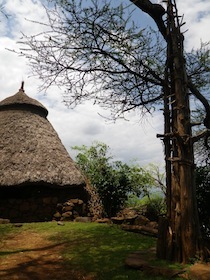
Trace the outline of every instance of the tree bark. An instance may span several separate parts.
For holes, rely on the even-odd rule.
[[[185,263],[196,257],[198,250],[202,251],[200,230],[196,200],[195,185],[195,167],[194,160],[193,143],[191,127],[189,97],[188,88],[191,84],[187,79],[183,45],[184,37],[180,30],[180,23],[175,0],[167,0],[167,21],[163,21],[164,9],[160,5],[151,3],[149,0],[131,0],[134,4],[153,18],[157,25],[167,44],[167,56],[165,74],[164,101],[164,133],[163,138],[165,149],[167,200],[167,215],[166,220],[160,220],[159,232],[157,248],[157,256],[174,261]]]
[[[154,4],[147,0],[131,0],[134,4],[153,18],[157,25],[167,44],[167,56],[165,73],[164,102],[164,133],[163,138],[165,149],[166,175],[166,183],[167,189],[166,193],[167,209],[167,215],[166,220],[160,220],[159,232],[157,248],[157,256],[174,261],[185,263],[196,257],[199,249],[202,254],[201,238],[197,207],[195,188],[195,170],[193,144],[190,116],[190,111],[188,87],[193,85],[187,79],[183,45],[184,37],[180,30],[180,23],[175,0],[167,0],[167,18],[165,22],[162,17],[165,15],[163,7],[161,8],[159,4]],[[208,107],[206,119],[208,119],[209,106],[204,101],[205,108]],[[206,127],[208,128],[209,124],[206,120]]]
[[[170,89],[171,89],[170,100],[168,97],[168,102],[170,105],[170,116],[165,114],[165,123],[170,123],[170,129],[164,132],[170,134],[171,151],[171,155],[168,159],[166,154],[166,168],[171,161],[171,171],[166,170],[168,179],[167,186],[167,200],[168,220],[167,239],[169,243],[165,248],[172,254],[165,254],[165,258],[171,258],[171,260],[185,263],[196,256],[198,250],[201,246],[200,241],[201,239],[196,200],[195,192],[194,163],[194,157],[192,135],[190,117],[190,111],[188,87],[184,55],[183,54],[183,42],[184,38],[180,30],[179,19],[177,13],[175,1],[168,0],[168,8],[167,13],[168,17],[167,26],[167,55]],[[171,242],[171,233],[173,241]]]

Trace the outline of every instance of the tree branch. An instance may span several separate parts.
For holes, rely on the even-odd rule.
[[[207,129],[199,133],[193,137],[192,138],[193,143],[194,143],[205,137],[206,138],[208,138],[210,135],[210,129]]]
[[[166,31],[166,27],[163,19],[162,18],[166,12],[162,5],[152,3],[148,0],[130,0],[130,1],[144,12],[151,16],[155,22],[160,32],[164,38],[165,40],[166,38],[167,33]]]
[[[206,113],[206,116],[204,120],[204,124],[208,130],[209,128],[210,130],[210,106],[208,101],[200,92],[192,82],[191,79],[188,78],[188,86],[193,95],[196,96],[203,105],[205,109]]]

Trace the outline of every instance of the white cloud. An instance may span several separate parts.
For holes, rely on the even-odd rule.
[[[9,32],[9,36],[13,37],[14,38],[20,38],[21,36],[21,32],[25,34],[30,35],[35,34],[45,29],[45,27],[38,24],[32,24],[31,20],[32,21],[35,21],[43,23],[47,22],[47,18],[45,10],[42,4],[42,1],[22,0],[7,0],[4,7],[8,15],[9,15],[7,27],[7,32]]]
[[[151,162],[163,163],[163,157],[161,141],[156,138],[156,134],[162,132],[162,114],[158,113],[145,124],[141,124],[137,122],[137,118],[134,118],[130,121],[119,120],[115,123],[107,123],[97,114],[102,110],[98,107],[87,103],[74,110],[63,108],[62,113],[55,108],[50,110],[49,119],[60,136],[71,155],[74,156],[75,154],[71,149],[72,146],[79,145],[77,146],[84,145],[90,146],[93,141],[105,142],[111,148],[111,152],[117,161],[118,160],[129,162],[135,158],[141,165],[145,165]]]
[[[35,34],[40,31],[41,26],[37,25],[25,20],[25,18],[44,22],[46,15],[40,1],[36,0],[7,0],[5,7],[11,16],[13,21],[3,19],[4,23],[0,23],[1,28],[0,47],[0,93],[1,91],[0,100],[17,92],[23,78],[25,81],[25,89],[27,94],[43,103],[49,109],[49,120],[57,131],[62,141],[71,155],[76,154],[71,150],[71,146],[84,144],[90,146],[94,140],[103,142],[109,145],[115,158],[124,161],[128,161],[136,158],[142,166],[150,162],[163,163],[163,150],[161,140],[156,138],[156,134],[163,132],[162,112],[157,112],[153,117],[143,123],[138,122],[138,116],[132,113],[130,122],[120,120],[115,123],[108,123],[97,114],[103,110],[97,106],[93,106],[88,102],[79,106],[73,110],[67,109],[62,102],[61,92],[56,88],[49,89],[47,96],[37,90],[39,81],[34,78],[28,78],[29,71],[26,60],[7,50],[5,48],[13,49],[17,47],[16,41],[21,37],[21,32],[28,34]],[[186,34],[186,41],[189,46],[198,46],[201,38],[205,40],[210,38],[209,29],[210,24],[209,19],[209,13],[205,12],[210,10],[210,5],[209,1],[187,0],[183,1],[179,0],[177,4],[180,9],[180,14],[185,13],[186,26],[189,30]]]
[[[186,44],[187,49],[190,50],[193,48],[199,48],[201,40],[204,42],[208,42],[210,39],[210,1],[208,0],[177,0],[177,5],[179,13],[180,16],[184,15],[184,22],[186,22],[187,23],[183,26],[182,30],[188,30],[185,34]]]

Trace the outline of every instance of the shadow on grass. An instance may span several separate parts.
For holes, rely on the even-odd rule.
[[[19,254],[17,253],[31,252],[42,251],[52,249],[66,244],[66,242],[61,242],[63,243],[59,243],[43,247],[38,248],[22,249],[21,248],[16,250],[12,250],[0,251],[0,257],[4,257],[8,255]]]
[[[71,229],[71,234],[65,231],[57,235],[60,240],[68,242],[63,250],[63,255],[67,265],[78,270],[82,268],[89,273],[96,275],[98,280],[122,279],[130,279],[135,280],[143,279],[147,280],[151,279],[155,280],[167,279],[162,277],[146,276],[141,272],[136,270],[130,269],[125,266],[125,260],[129,253],[138,250],[146,250],[156,245],[156,239],[138,234],[123,231],[119,228],[115,226],[105,225],[88,225],[81,229],[79,225],[75,225],[75,229]]]
[[[26,280],[45,280],[50,279],[55,280],[59,279],[66,280],[79,280],[83,279],[94,280],[122,280],[126,279],[135,280],[161,280],[169,278],[149,276],[142,273],[142,272],[125,267],[125,260],[129,253],[139,250],[144,250],[149,252],[149,248],[154,247],[156,243],[156,239],[138,234],[124,231],[117,227],[108,225],[92,223],[83,224],[79,223],[65,223],[65,226],[61,227],[54,223],[41,223],[33,224],[23,225],[22,231],[27,232],[33,231],[40,233],[47,233],[47,238],[53,241],[53,245],[40,248],[30,249],[29,248],[21,250],[16,248],[10,251],[3,251],[1,260],[13,258],[24,258],[18,260],[13,266],[9,268],[5,265],[1,266],[0,275],[0,279],[7,280],[17,279]],[[57,248],[55,255],[51,257],[45,253],[50,253]],[[57,258],[60,253],[63,258]]]
[[[68,280],[66,279],[77,280],[84,279],[82,273],[67,269],[64,264],[62,260],[56,259],[49,259],[49,257],[44,255],[40,255],[42,256],[30,258],[21,260],[21,256],[17,264],[9,268],[5,268],[1,266],[0,273],[0,279],[5,280],[19,279],[24,280],[50,280],[48,279],[57,280]]]

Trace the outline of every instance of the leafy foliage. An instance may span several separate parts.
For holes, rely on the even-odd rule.
[[[96,188],[102,201],[105,211],[108,216],[113,216],[117,213],[127,200],[130,193],[134,193],[138,196],[143,193],[147,193],[149,188],[153,183],[153,179],[149,173],[142,168],[137,165],[130,166],[120,161],[113,161],[112,156],[108,154],[109,148],[106,144],[100,143],[95,143],[90,147],[83,146],[81,147],[72,147],[79,152],[75,159],[77,163],[85,174],[90,180],[92,185]]]
[[[210,48],[210,42],[206,42],[206,43],[201,42],[201,44],[200,49],[192,49],[191,53],[186,53],[186,65],[188,74],[188,78],[190,78],[196,86],[197,88],[201,90],[205,93],[209,90],[210,76],[209,78],[210,64],[210,51],[209,46]]]
[[[134,8],[133,4],[127,5],[122,2],[116,4],[116,1],[104,0],[77,1],[69,0],[63,0],[55,1],[51,0],[51,5],[46,10],[49,22],[36,22],[44,28],[43,33],[28,36],[24,34],[21,42],[20,54],[28,58],[33,74],[39,77],[43,82],[42,89],[47,89],[54,84],[65,89],[64,102],[69,106],[75,106],[85,100],[89,100],[111,110],[111,116],[115,119],[132,110],[139,110],[142,117],[147,112],[152,112],[163,99],[163,89],[166,85],[164,74],[166,59],[166,44],[160,34],[150,28],[145,29],[134,23],[132,17]],[[186,53],[187,73],[190,80],[202,91],[208,90],[209,78],[209,44],[202,43],[200,50],[192,50],[191,54]],[[156,4],[155,9],[162,7]]]
[[[164,66],[165,58],[165,45],[162,39],[158,35],[158,33],[150,29],[146,30],[135,25],[132,20],[132,10],[121,3],[116,5],[115,1],[99,0],[94,0],[88,1],[88,6],[85,1],[61,1],[56,1],[55,7],[47,10],[49,22],[45,24],[39,23],[48,29],[42,34],[38,34],[31,37],[24,36],[22,42],[21,55],[25,56],[29,59],[33,74],[41,78],[43,82],[42,88],[46,89],[52,85],[60,86],[65,88],[66,92],[64,100],[68,106],[74,106],[86,100],[92,100],[101,106],[112,110],[112,117],[116,118],[131,110],[138,109],[144,115],[145,112],[152,112],[156,103],[157,105],[162,97],[162,92],[161,88],[164,84],[164,74],[162,70]]]
[[[153,197],[148,200],[147,206],[146,217],[153,221],[157,221],[158,222],[160,215],[165,215],[166,213],[166,202],[165,198],[157,195],[156,197]]]

